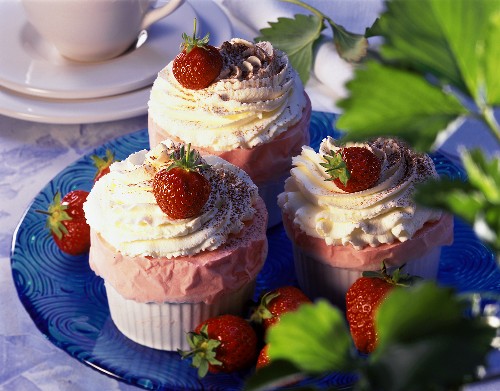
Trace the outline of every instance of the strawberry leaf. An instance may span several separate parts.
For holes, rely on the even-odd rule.
[[[260,36],[256,37],[256,41],[269,41],[280,50],[286,52],[293,67],[299,74],[303,84],[306,84],[310,76],[310,71],[312,67],[313,55],[313,44],[320,36],[321,32],[325,27],[323,19],[315,15],[308,15],[298,14],[293,18],[280,17],[277,22],[269,22],[270,27],[266,28],[260,30]]]
[[[383,389],[387,391],[434,389],[449,389],[463,382],[466,375],[473,376],[478,364],[485,360],[496,331],[479,318],[465,317],[464,304],[456,297],[451,289],[441,288],[430,281],[408,289],[400,289],[392,291],[380,306],[376,314],[376,326],[379,332],[379,345],[369,358],[367,366],[364,371],[364,381],[368,382],[373,389]]]
[[[494,1],[446,0],[428,0],[414,1],[394,0],[387,3],[387,10],[377,22],[377,32],[384,37],[384,43],[381,48],[381,54],[386,60],[410,67],[424,74],[433,74],[445,84],[451,84],[471,96],[477,101],[484,98],[490,104],[500,104],[500,75],[495,71],[500,50],[499,46],[500,26],[498,15],[500,4]],[[494,88],[484,90],[485,83]]]
[[[328,18],[329,24],[334,33],[333,37],[334,43],[338,53],[344,60],[352,62],[357,62],[366,56],[368,45],[367,39],[362,35],[348,32],[344,27],[336,24]]]
[[[468,151],[463,154],[462,159],[470,184],[484,194],[485,199],[500,206],[500,157],[494,157],[489,162],[481,151],[476,149],[477,150]]]
[[[365,67],[356,71],[355,78],[348,83],[348,87],[351,93],[351,97],[338,102],[338,106],[345,110],[336,123],[339,129],[347,130],[346,140],[360,140],[381,135],[393,135],[405,139],[416,148],[422,150],[428,150],[435,140],[437,133],[446,128],[453,120],[468,112],[455,96],[444,91],[439,87],[431,84],[419,75],[402,70],[387,67],[373,61],[368,61]]]
[[[496,252],[500,254],[500,157],[495,157],[488,161],[482,152],[476,150],[463,153],[464,167],[468,176],[468,182],[455,181],[444,179],[437,181],[432,181],[418,186],[415,198],[418,203],[431,207],[442,208],[460,216],[474,226],[476,233],[481,239],[490,244]]]
[[[345,186],[350,178],[350,173],[345,162],[342,157],[341,153],[335,153],[334,151],[330,151],[329,154],[325,154],[323,157],[326,163],[319,163],[331,177],[325,180],[329,181],[334,180],[338,178]]]
[[[444,130],[455,119],[463,115],[480,116],[500,138],[500,130],[492,114],[492,105],[500,105],[500,73],[496,71],[500,49],[498,44],[500,36],[500,1],[430,0],[414,1],[395,0],[387,2],[386,10],[366,34],[380,34],[385,41],[380,50],[380,64],[369,66],[356,72],[355,79],[348,85],[351,96],[337,105],[346,111],[337,122],[338,126],[350,132],[350,139],[360,139],[377,135],[394,135],[405,139],[419,149],[429,150],[440,131]],[[460,108],[463,97],[472,99],[475,104]]]
[[[342,313],[339,309],[334,307],[324,300],[319,300],[314,304],[304,304],[296,311],[284,314],[279,323],[268,330],[269,356],[271,361],[283,359],[288,361],[303,372],[318,373],[325,371],[344,371],[352,368],[352,359],[351,352],[353,348],[352,341]]]

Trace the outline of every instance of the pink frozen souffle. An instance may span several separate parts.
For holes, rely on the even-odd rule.
[[[149,152],[144,150],[131,155],[127,160],[111,165],[111,172],[98,181],[90,193],[84,206],[85,214],[91,228],[91,245],[89,260],[92,270],[104,279],[111,316],[118,329],[129,338],[143,345],[164,350],[188,349],[186,334],[207,318],[224,313],[240,314],[252,296],[257,275],[264,263],[267,253],[267,240],[266,235],[267,211],[255,185],[244,171],[216,156],[207,156],[199,160],[209,165],[201,171],[211,184],[210,196],[200,215],[189,219],[172,219],[160,210],[152,191],[152,181],[155,173],[169,164],[171,154],[179,150],[179,144],[166,140]]]
[[[325,162],[324,156],[331,151],[339,150],[333,139],[327,138],[322,142],[318,153],[308,147],[304,147],[301,154],[293,158],[294,167],[285,184],[285,191],[279,195],[278,202],[282,209],[284,227],[293,245],[296,274],[301,288],[311,297],[327,297],[336,304],[344,305],[346,291],[363,271],[379,270],[384,260],[389,269],[405,265],[403,270],[411,274],[431,279],[437,277],[441,247],[453,243],[453,217],[439,211],[423,208],[413,201],[415,185],[437,175],[433,162],[428,155],[415,153],[402,143],[392,139],[380,139],[364,144],[356,144],[372,151],[381,162],[381,175],[377,183],[369,189],[352,193],[346,193],[335,185],[321,164]]]
[[[289,174],[292,156],[299,154],[303,145],[309,145],[309,127],[311,112],[311,104],[298,75],[292,67],[286,54],[276,49],[268,42],[253,43],[240,39],[233,39],[222,44],[219,50],[223,58],[223,66],[218,78],[206,88],[198,90],[185,89],[175,78],[172,71],[172,62],[160,71],[153,85],[148,106],[148,130],[151,147],[167,138],[176,141],[190,143],[203,154],[217,155],[246,171],[259,189],[259,193],[266,203],[269,215],[269,227],[281,222],[281,212],[276,203],[277,195],[283,191],[284,180]]]

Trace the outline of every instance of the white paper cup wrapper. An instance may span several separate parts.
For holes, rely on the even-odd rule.
[[[142,303],[123,298],[109,283],[105,283],[106,292],[112,320],[120,332],[130,339],[142,345],[157,349],[173,351],[178,349],[189,350],[189,346],[186,340],[186,334],[208,318],[228,313],[232,314],[241,315],[247,302],[251,299],[255,286],[255,280],[235,292],[228,292],[213,303],[207,304],[202,302],[194,303]]]
[[[324,263],[305,253],[298,247],[294,245],[293,250],[296,275],[300,287],[304,292],[308,296],[312,299],[322,297],[326,298],[335,304],[343,308],[345,307],[345,295],[350,286],[362,275],[362,271],[335,267]],[[402,271],[411,275],[419,276],[425,279],[436,279],[438,273],[441,247],[435,247],[422,257],[408,261]],[[388,271],[391,272],[396,268],[389,268]]]

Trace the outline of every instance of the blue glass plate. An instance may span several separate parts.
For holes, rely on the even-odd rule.
[[[132,152],[149,147],[146,129],[110,141],[69,166],[56,176],[35,198],[20,223],[14,236],[11,264],[14,281],[20,300],[38,328],[50,341],[73,357],[97,370],[131,384],[148,389],[176,390],[181,389],[232,390],[240,389],[250,372],[210,375],[200,380],[188,361],[181,361],[177,353],[160,351],[144,347],[129,340],[116,329],[110,317],[102,280],[89,269],[87,255],[76,257],[68,256],[59,251],[45,229],[45,217],[34,210],[46,209],[58,190],[63,194],[75,189],[90,190],[95,170],[89,155],[96,153],[103,156],[107,149],[112,149],[118,159],[124,159]],[[458,291],[500,291],[500,272],[496,266],[493,255],[474,235],[468,226],[455,220],[455,243],[443,250],[438,277],[440,283],[456,287]],[[259,276],[255,296],[265,290],[288,284],[295,284],[291,245],[281,225],[268,230],[269,255],[265,265]],[[311,128],[311,144],[316,150],[325,135],[340,136],[334,130],[335,115],[313,112]],[[343,387],[353,383],[354,376],[334,373],[319,379],[312,379],[301,384],[313,383],[321,387],[332,386]],[[463,178],[464,173],[439,153],[432,156],[440,174],[456,178]]]

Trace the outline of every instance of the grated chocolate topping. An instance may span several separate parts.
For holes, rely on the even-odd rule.
[[[246,80],[270,77],[280,72],[286,65],[282,59],[275,51],[269,42],[262,42],[255,44],[245,40],[238,39],[224,42],[219,50],[223,60],[223,66],[218,78],[218,80],[225,79],[232,79],[241,81]]]

